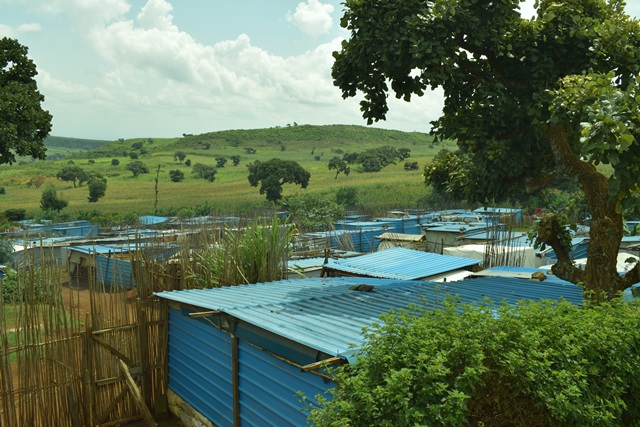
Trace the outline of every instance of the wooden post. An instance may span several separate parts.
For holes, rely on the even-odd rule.
[[[121,371],[125,377],[126,384],[133,397],[137,407],[141,412],[145,422],[149,426],[157,426],[149,409],[145,404],[139,389],[135,383],[134,379],[131,375],[127,366],[121,359],[118,359]]]

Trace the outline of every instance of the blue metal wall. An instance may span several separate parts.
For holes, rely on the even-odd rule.
[[[133,286],[134,280],[130,261],[124,260],[109,256],[96,255],[96,280],[100,283],[110,286],[117,286],[129,289]]]
[[[184,400],[209,419],[219,427],[233,426],[233,402],[231,346],[231,339],[229,335],[220,331],[203,319],[190,319],[187,314],[170,307],[169,320],[169,387]]]
[[[204,319],[191,319],[186,311],[170,308],[169,313],[169,387],[190,405],[219,427],[232,427],[233,423],[232,345],[230,335],[220,331]],[[305,426],[308,413],[304,411],[298,392],[304,393],[308,403],[316,404],[315,395],[324,393],[335,384],[317,375],[300,371],[299,367],[289,364],[242,340],[238,340],[239,414],[242,426]]]
[[[324,393],[328,388],[333,387],[334,383],[328,382],[316,375],[305,372],[301,372],[300,368],[291,365],[243,341],[239,341],[239,369],[240,413],[241,425],[261,427],[268,425],[273,426],[306,426],[308,413],[302,409],[303,405],[297,393],[301,391],[306,396],[309,403],[317,403],[314,396]]]

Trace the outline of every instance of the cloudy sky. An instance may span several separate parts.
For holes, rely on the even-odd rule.
[[[29,48],[29,55],[38,67],[38,85],[45,98],[45,107],[54,115],[52,135],[82,138],[109,139],[143,137],[168,137],[219,130],[281,126],[295,122],[299,124],[364,124],[358,106],[358,99],[343,100],[331,80],[332,53],[347,35],[339,26],[342,10],[341,0],[199,0],[0,0],[0,35],[16,38]],[[442,103],[440,93],[430,93],[409,103],[393,100],[387,121],[376,125],[384,128],[428,132],[430,122],[440,114]],[[627,12],[640,17],[640,1],[630,0]],[[532,0],[523,5],[523,14],[532,14]]]

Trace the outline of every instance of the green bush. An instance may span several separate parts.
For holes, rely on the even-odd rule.
[[[319,407],[310,407],[309,421],[320,426],[407,426],[412,425],[447,426],[483,425],[490,426],[593,426],[640,425],[640,328],[639,305],[620,302],[582,308],[563,302],[524,302],[516,306],[494,305],[488,302],[477,306],[446,303],[443,309],[433,310],[416,308],[383,316],[380,323],[365,332],[366,344],[354,365],[346,365],[336,373],[337,387],[332,390],[332,400],[318,395]]]

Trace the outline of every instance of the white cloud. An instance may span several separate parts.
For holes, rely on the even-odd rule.
[[[23,24],[19,26],[17,30],[19,33],[23,33],[40,32],[42,29],[41,25],[37,23],[30,23],[26,24]]]
[[[331,29],[333,22],[331,15],[335,7],[330,4],[323,4],[318,0],[309,0],[305,3],[298,3],[296,10],[293,14],[287,13],[287,20],[293,23],[302,31],[312,36],[318,36],[327,32]]]
[[[13,29],[9,26],[1,24],[0,25],[0,37],[14,37],[14,33]]]
[[[164,0],[149,0],[137,15],[137,22],[144,28],[156,28],[160,30],[176,30],[172,22],[173,18],[170,13],[173,9],[172,5]]]

